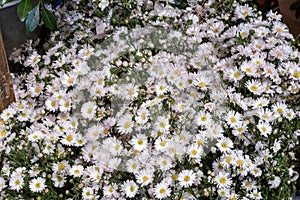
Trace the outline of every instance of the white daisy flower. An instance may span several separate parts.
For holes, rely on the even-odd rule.
[[[155,129],[156,129],[164,133],[168,131],[171,126],[170,126],[169,122],[169,118],[167,117],[159,116],[161,117],[158,117],[155,123]]]
[[[265,121],[260,120],[258,124],[256,125],[259,130],[262,136],[263,135],[264,137],[268,137],[268,135],[270,135],[272,131],[272,126],[267,122],[263,122]]]
[[[90,200],[94,198],[94,190],[90,187],[84,187],[82,190],[82,198],[85,200]]]
[[[147,137],[145,135],[139,134],[135,136],[134,135],[130,142],[134,149],[140,151],[142,151],[147,148],[148,143],[147,141]]]
[[[136,159],[131,159],[127,161],[126,164],[126,170],[131,173],[137,173],[140,169],[140,162]]]
[[[132,120],[132,116],[129,114],[125,114],[127,115],[122,116],[117,123],[118,131],[123,134],[127,134],[132,132],[134,124],[134,122]]]
[[[20,175],[13,175],[15,176],[11,176],[9,181],[9,185],[12,190],[14,190],[18,191],[23,188],[24,184],[24,180],[22,176]]]
[[[202,126],[208,127],[211,122],[212,118],[210,114],[209,113],[204,111],[200,111],[197,115],[196,117],[196,121],[197,125]]]
[[[137,184],[138,183],[142,185],[140,186],[145,186],[149,184],[153,181],[153,173],[149,171],[143,170],[139,172],[136,175]]]
[[[232,182],[231,177],[230,179],[230,174],[229,174],[225,172],[219,172],[215,178],[215,182],[219,188],[229,188],[231,186]]]
[[[96,106],[95,102],[87,102],[83,104],[81,108],[81,114],[83,118],[91,120],[95,115],[97,106]]]
[[[221,152],[227,152],[231,151],[231,150],[233,147],[233,143],[231,139],[226,137],[221,137],[223,138],[218,139],[218,141],[216,145]]]
[[[0,177],[0,191],[4,190],[3,189],[7,187],[6,182],[4,178]]]
[[[234,128],[239,124],[242,122],[242,115],[239,113],[232,110],[231,110],[227,113],[226,120],[230,127]]]
[[[166,183],[162,182],[162,183],[157,184],[154,189],[154,192],[155,198],[159,199],[163,199],[169,197],[171,193],[171,190]]]
[[[262,195],[261,197],[261,192],[260,192],[256,189],[255,189],[250,193],[249,197],[252,199],[257,200],[263,199]]]
[[[248,80],[245,85],[248,89],[251,92],[256,95],[260,95],[264,92],[264,88],[262,84],[259,81],[255,80]]]
[[[157,160],[157,162],[159,166],[160,170],[165,171],[169,170],[173,165],[172,166],[172,162],[171,158],[170,158],[166,156],[160,156]]]
[[[198,146],[197,144],[192,144],[188,149],[187,153],[190,158],[195,158],[200,159],[202,154],[203,154],[203,148]]]
[[[109,185],[105,185],[103,188],[103,193],[104,197],[108,197],[109,198],[115,196],[117,193],[118,185],[114,183],[113,183]]]
[[[32,192],[36,192],[38,193],[43,191],[46,187],[45,182],[46,180],[44,178],[38,177],[39,178],[32,179],[29,183],[29,187]]]
[[[123,187],[122,189],[125,193],[126,197],[131,198],[133,198],[136,194],[138,190],[138,186],[135,182],[131,180],[126,180],[128,181],[124,182],[122,187]]]
[[[194,182],[196,178],[196,174],[191,170],[184,170],[179,173],[178,178],[179,184],[183,187],[188,187],[194,184]]]
[[[70,168],[69,173],[71,175],[75,177],[80,177],[83,173],[84,167],[81,165],[74,165],[74,166]]]
[[[66,181],[67,181],[65,176],[61,175],[56,174],[58,173],[53,173],[52,177],[51,178],[52,181],[54,181],[54,186],[60,188],[61,188],[65,185]]]

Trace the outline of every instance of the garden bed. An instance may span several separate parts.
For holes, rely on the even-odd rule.
[[[47,199],[279,199],[290,199],[296,191],[297,173],[293,170],[297,161],[296,147],[300,130],[299,119],[299,89],[300,85],[299,52],[295,47],[296,42],[285,25],[280,20],[281,16],[273,12],[263,15],[244,1],[106,1],[67,1],[55,13],[58,20],[58,31],[52,31],[50,37],[43,45],[30,40],[10,56],[11,61],[22,66],[23,74],[14,74],[14,87],[17,101],[1,114],[0,134],[2,167],[0,175],[0,197],[26,199],[34,198]]]

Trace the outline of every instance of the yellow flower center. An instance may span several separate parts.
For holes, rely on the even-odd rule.
[[[124,128],[128,129],[129,127],[130,129],[131,123],[128,121],[126,121],[124,124]]]
[[[225,177],[221,177],[219,180],[220,183],[222,184],[226,184],[227,181]]]
[[[35,186],[36,188],[40,188],[41,186],[41,184],[40,183],[36,183]]]
[[[160,194],[163,194],[167,191],[163,188],[161,188],[159,191]]]
[[[190,181],[190,176],[185,176],[184,179],[185,183],[186,182]]]
[[[130,186],[130,191],[133,192],[134,192],[135,189],[134,186]]]
[[[66,138],[67,141],[69,142],[73,141],[73,136],[72,135],[68,135]]]

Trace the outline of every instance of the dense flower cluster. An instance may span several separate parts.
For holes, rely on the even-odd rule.
[[[293,39],[286,26],[280,22],[281,16],[271,12],[265,17],[243,1],[230,0],[186,1],[117,1],[97,0],[93,1],[71,0],[55,12],[59,20],[59,31],[53,32],[41,49],[37,43],[30,41],[11,55],[11,60],[22,65],[27,72],[14,77],[14,84],[17,100],[0,115],[0,145],[1,153],[0,196],[9,199],[13,198],[24,199],[36,198],[43,199],[242,199],[290,199],[295,189],[296,174],[293,170],[293,163],[296,159],[294,151],[300,129],[299,124],[300,54],[292,45]]]

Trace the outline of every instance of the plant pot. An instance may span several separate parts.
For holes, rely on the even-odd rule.
[[[290,8],[291,4],[295,2],[297,0],[278,0],[280,11],[283,16],[283,22],[286,23],[289,28],[290,32],[296,37],[300,34],[300,22],[299,18],[298,21],[295,16],[295,10],[291,10]]]

